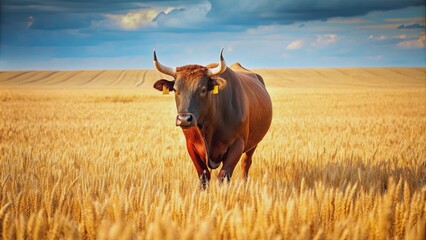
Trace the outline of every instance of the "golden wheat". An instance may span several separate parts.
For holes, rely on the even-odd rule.
[[[148,87],[117,89],[84,88],[80,89],[40,88],[5,88],[0,91],[0,234],[3,239],[241,239],[424,239],[426,224],[426,92],[424,87],[410,85],[400,89],[401,83],[388,87],[367,86],[323,88],[286,88],[270,80],[268,87],[274,103],[274,119],[270,130],[256,152],[247,183],[242,181],[242,172],[237,169],[230,183],[221,185],[213,179],[206,191],[201,191],[195,170],[185,148],[185,140],[180,130],[173,125],[175,110],[172,96],[163,96]],[[88,80],[99,81],[92,72],[86,72]],[[58,72],[62,80],[72,75]],[[114,72],[115,77],[122,78],[126,73]],[[43,82],[51,84],[55,80],[50,76]],[[132,79],[132,84],[139,84],[143,79]],[[107,83],[114,85],[115,79],[110,76]],[[82,78],[76,85],[87,81]]]

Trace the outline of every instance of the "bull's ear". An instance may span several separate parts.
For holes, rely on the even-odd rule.
[[[161,79],[157,81],[156,81],[153,87],[159,91],[163,91],[163,86],[167,87],[169,90],[173,90],[173,88],[175,81],[170,81],[165,79]]]
[[[213,77],[209,79],[208,89],[211,91],[212,90],[213,90],[215,85],[218,85],[219,90],[221,90],[226,87],[227,83],[227,80],[224,79],[219,77]]]

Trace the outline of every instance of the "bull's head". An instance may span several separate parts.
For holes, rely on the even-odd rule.
[[[203,124],[205,119],[209,114],[209,106],[211,106],[214,96],[212,91],[215,87],[221,90],[226,86],[226,80],[217,76],[224,72],[227,67],[222,55],[223,49],[220,54],[220,62],[217,67],[211,68],[198,65],[189,65],[181,67],[173,68],[165,66],[159,63],[154,49],[154,65],[159,72],[174,77],[173,81],[162,79],[155,82],[154,88],[162,92],[164,88],[175,92],[175,100],[178,114],[176,118],[176,125],[185,128]]]

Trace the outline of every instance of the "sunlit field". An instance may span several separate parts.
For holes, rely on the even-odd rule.
[[[263,76],[272,99],[274,114],[271,128],[255,152],[247,183],[242,181],[242,173],[238,165],[230,183],[221,184],[213,177],[207,190],[202,191],[195,169],[186,150],[184,135],[175,125],[176,112],[173,93],[165,96],[153,89],[151,84],[162,76],[153,70],[128,71],[6,72],[0,72],[0,237],[4,239],[417,239],[424,239],[426,226],[426,68],[358,69],[261,69],[255,70]],[[220,171],[214,170],[212,177]]]

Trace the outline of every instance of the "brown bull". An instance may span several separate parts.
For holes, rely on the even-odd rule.
[[[160,64],[154,50],[154,64],[157,70],[174,78],[173,82],[164,79],[158,80],[153,87],[163,92],[164,88],[175,92],[175,98],[177,110],[176,125],[181,127],[185,136],[187,149],[200,178],[204,188],[211,177],[209,169],[217,169],[222,162],[222,168],[218,175],[219,180],[225,179],[229,180],[232,175],[236,165],[241,157],[244,178],[247,178],[253,154],[258,144],[269,129],[272,117],[272,106],[270,97],[265,87],[262,77],[236,64],[228,68],[222,56],[223,48],[220,55],[220,63],[206,66],[190,65],[174,68],[164,66]]]

